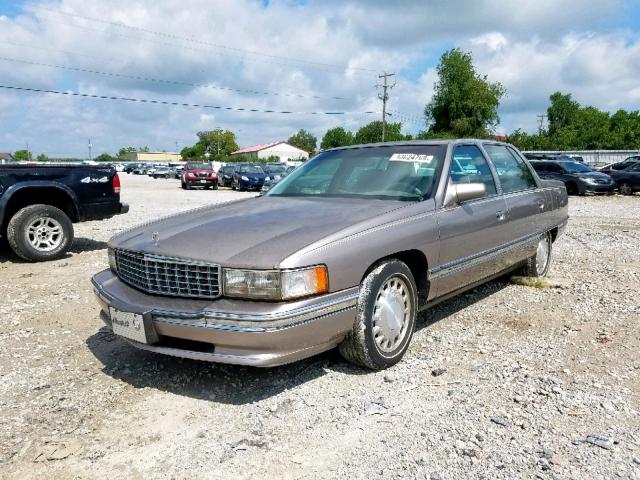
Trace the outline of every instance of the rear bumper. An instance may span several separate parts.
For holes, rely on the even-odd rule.
[[[118,202],[110,202],[108,203],[96,203],[84,205],[80,213],[80,221],[86,221],[107,219],[120,214],[126,214],[129,210],[129,204]]]
[[[157,344],[143,344],[127,340],[138,348],[179,357],[217,362],[267,367],[289,363],[335,347],[353,327],[358,293],[358,287],[313,298],[291,302],[270,303],[222,298],[215,300],[196,300],[150,295],[137,290],[123,283],[108,269],[92,277],[92,282],[101,310],[101,319],[110,326],[109,307],[124,311],[141,314],[150,319],[159,339]]]

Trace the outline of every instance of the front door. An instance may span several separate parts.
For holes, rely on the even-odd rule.
[[[505,224],[507,209],[505,201],[496,188],[495,174],[480,149],[474,145],[461,145],[456,147],[453,153],[449,175],[449,186],[462,183],[484,183],[486,190],[485,197],[442,208],[437,213],[440,241],[440,256],[438,265],[431,269],[430,279],[438,297],[492,275],[501,269],[499,260],[495,253],[506,240]]]

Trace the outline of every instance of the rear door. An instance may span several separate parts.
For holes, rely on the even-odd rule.
[[[440,237],[440,252],[439,265],[431,270],[431,280],[436,288],[437,296],[443,295],[492,275],[501,269],[500,262],[496,260],[496,251],[507,241],[504,225],[506,218],[506,204],[497,187],[495,173],[480,149],[475,145],[459,145],[453,150],[449,175],[449,186],[462,183],[484,183],[487,192],[485,197],[449,207],[442,207],[437,214]]]
[[[506,203],[507,213],[507,231],[510,248],[505,253],[508,262],[515,262],[526,259],[534,253],[541,234],[545,228],[544,213],[552,210],[552,198],[547,199],[544,189],[539,186],[527,164],[512,148],[502,144],[485,144],[484,148],[496,169]]]

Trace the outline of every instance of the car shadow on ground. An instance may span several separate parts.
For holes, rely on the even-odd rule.
[[[264,369],[260,368],[220,364],[171,357],[140,350],[114,335],[108,327],[104,327],[86,340],[86,345],[103,367],[102,371],[108,375],[138,388],[150,388],[199,399],[237,405],[246,404],[266,399],[288,390],[295,392],[295,387],[333,372],[349,375],[368,375],[370,371],[345,362],[336,349],[288,365]],[[496,280],[433,307],[419,316],[417,327],[418,332],[503,289],[508,284],[503,280]]]
[[[75,237],[72,245],[64,256],[57,260],[62,260],[70,258],[74,254],[85,252],[107,249],[107,242],[94,240],[95,239],[80,237]],[[13,263],[31,263],[21,258],[14,253],[4,238],[0,238],[0,263],[11,261]]]

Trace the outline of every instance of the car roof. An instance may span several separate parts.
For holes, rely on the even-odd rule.
[[[514,146],[508,143],[496,140],[486,139],[462,138],[460,139],[443,139],[421,140],[410,140],[390,142],[381,142],[346,146],[323,150],[323,152],[354,149],[377,147],[384,146],[388,147],[399,146],[441,146],[443,145],[474,144],[478,145],[483,144],[496,144],[508,146]]]

